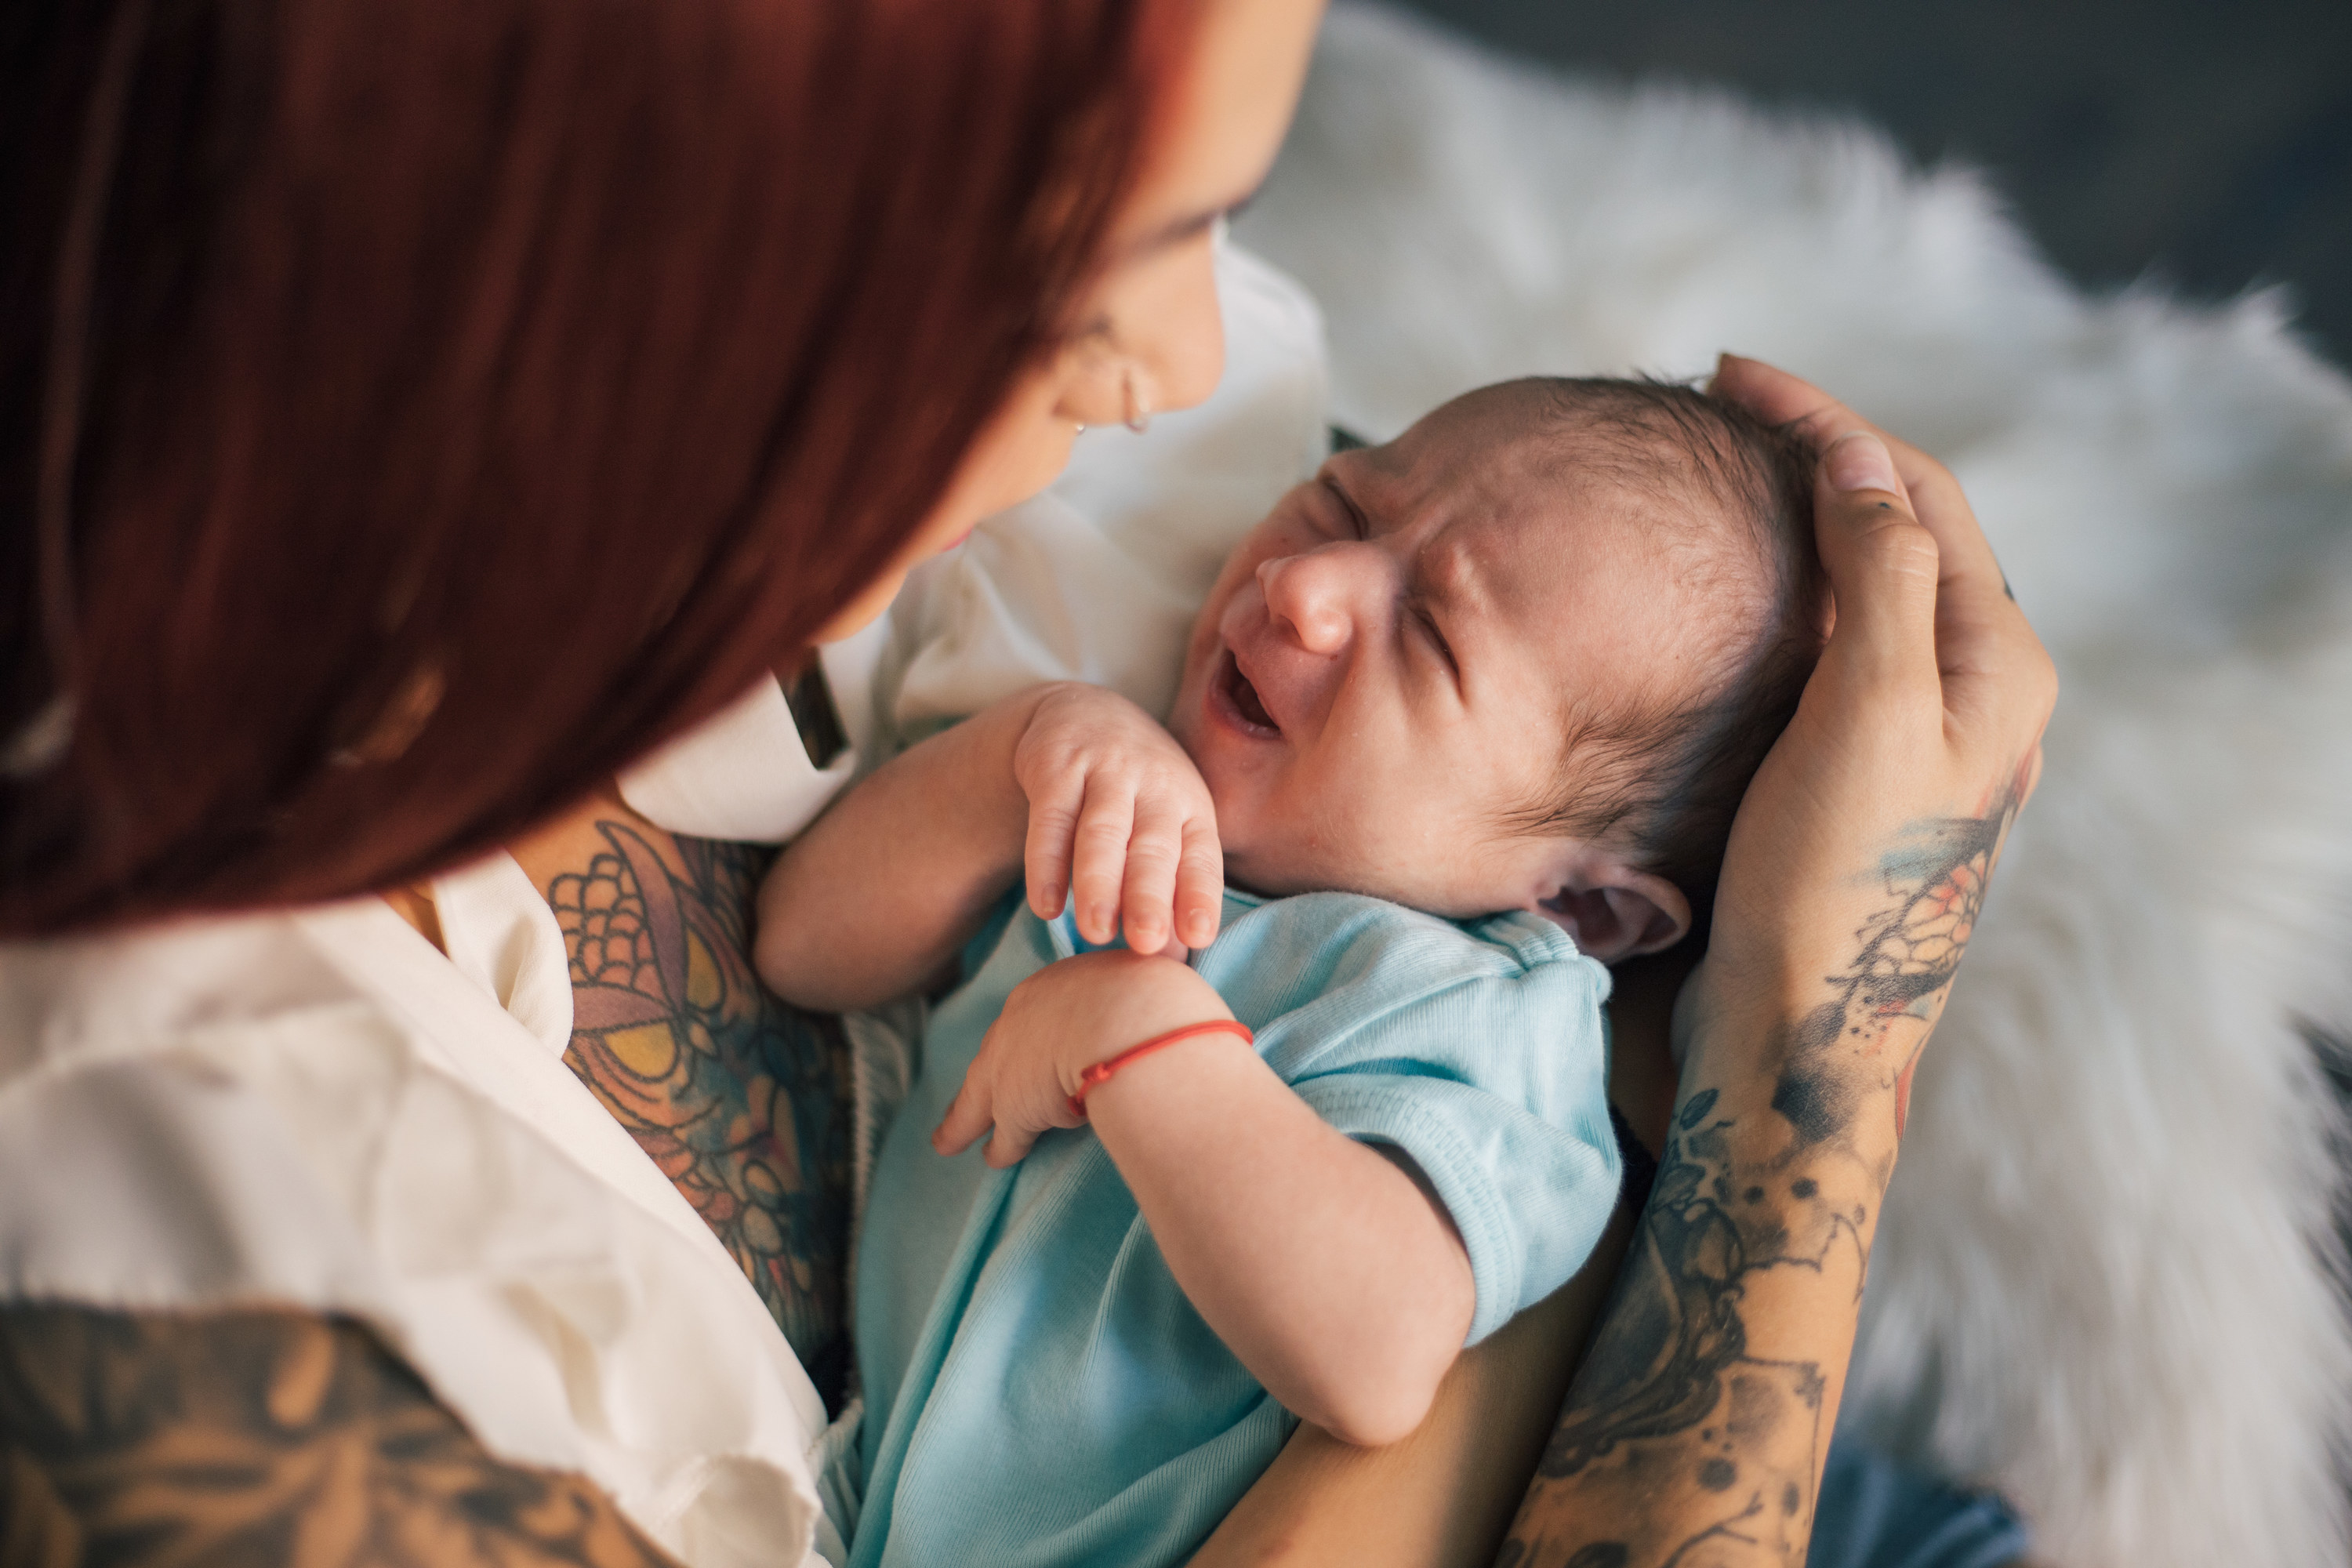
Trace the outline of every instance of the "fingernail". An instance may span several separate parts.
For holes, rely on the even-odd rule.
[[[1831,487],[1843,492],[1870,489],[1898,492],[1899,483],[1889,450],[1876,437],[1865,431],[1853,431],[1839,437],[1827,450],[1823,459]]]

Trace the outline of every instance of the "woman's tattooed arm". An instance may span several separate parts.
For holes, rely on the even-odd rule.
[[[365,1330],[348,1321],[259,1310],[174,1318],[19,1304],[0,1308],[0,1563],[35,1568],[88,1563],[150,1568],[220,1563],[437,1568],[653,1568],[669,1562],[585,1479],[504,1463],[489,1456],[427,1389]]]
[[[837,1401],[848,1356],[845,1314],[849,1194],[850,1102],[845,1044],[835,1018],[793,1010],[761,987],[750,962],[755,895],[773,851],[667,834],[614,802],[516,851],[554,909],[564,936],[574,994],[573,1036],[565,1060],[693,1204],[745,1270],[828,1402]]]
[[[2016,802],[2008,798],[1984,817],[1923,823],[1880,865],[1885,896],[1857,929],[1850,960],[1824,978],[1821,1002],[1767,1032],[1759,1059],[1737,1065],[1719,1048],[1688,1073],[1632,1252],[1500,1559],[1504,1568],[1801,1568],[1811,1535],[1813,1502],[1842,1384],[1880,1200],[1892,1170],[1914,1068],[1963,954]]]

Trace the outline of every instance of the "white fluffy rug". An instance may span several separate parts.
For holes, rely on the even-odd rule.
[[[2338,1113],[2304,1032],[2352,1025],[2352,386],[2294,343],[2274,297],[2193,309],[2144,290],[2089,299],[2052,272],[1967,171],[1915,172],[1870,128],[1766,113],[1714,92],[1608,88],[1538,74],[1380,12],[1343,9],[1331,19],[1297,131],[1242,237],[1308,284],[1328,312],[1338,422],[1381,437],[1457,390],[1525,372],[1703,371],[1727,347],[1803,372],[1950,462],[2065,678],[2042,792],[2019,827],[1950,1010],[1919,1077],[1912,1130],[1880,1235],[1847,1415],[1874,1436],[1950,1473],[1999,1486],[2033,1518],[2047,1561],[2070,1568],[2342,1565],[2351,1550],[2343,1463],[2352,1429],[2352,1331],[2335,1279]]]

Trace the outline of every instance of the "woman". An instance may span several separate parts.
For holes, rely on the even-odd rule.
[[[741,861],[633,825],[597,793],[616,767],[882,604],[905,565],[1052,476],[1072,429],[1197,400],[1216,376],[1207,228],[1264,174],[1297,89],[1314,16],[1306,5],[813,7],[528,0],[393,7],[123,0],[11,17],[8,179],[6,481],[20,499],[0,576],[0,999],[3,1277],[4,1555],[520,1558],[767,1560],[816,1530],[803,1450],[824,1414],[804,1374],[839,1331],[825,1245],[824,1064],[727,971],[750,875]],[[2005,821],[1988,792],[2021,778],[2048,700],[2046,667],[2020,619],[1983,595],[1990,565],[1955,494],[1916,466],[1911,487],[1943,546],[1943,585],[1900,486],[1824,492],[1823,533],[1844,613],[1830,661],[1743,816],[1711,952],[1687,1009],[1682,1125],[1729,1128],[1676,1160],[1778,1163],[1765,1215],[1884,1179],[1911,1039],[1850,1061],[1811,1021],[1864,910],[1850,879],[1923,816]],[[474,940],[503,872],[407,889],[504,842],[538,888],[575,893],[574,980],[639,996],[672,1057],[556,1064],[528,949]],[[1703,1530],[1691,1500],[1599,1494],[1610,1454],[1691,1439],[1687,1426],[1623,1423],[1628,1357],[1601,1354],[1522,1522],[1563,1552]],[[1823,1431],[1853,1328],[1852,1279],[1749,1281],[1727,1310],[1759,1352],[1817,1365]],[[610,979],[579,962],[593,916],[606,958],[631,896],[651,957]],[[1806,395],[1756,369],[1727,381],[1779,417]],[[315,907],[373,890],[399,905],[425,937],[395,949],[370,901]],[[1689,1278],[1657,1206],[1643,1255]],[[1612,1325],[1643,1320],[1639,1270]]]

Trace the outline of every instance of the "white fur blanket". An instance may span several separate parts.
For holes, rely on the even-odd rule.
[[[1328,314],[1337,420],[1380,437],[1458,390],[1526,372],[1704,371],[1721,347],[1763,356],[1812,377],[1953,465],[2065,679],[2042,792],[2018,829],[1951,1007],[1918,1078],[1913,1127],[1879,1236],[1847,1416],[1896,1448],[2007,1492],[2036,1522],[2045,1559],[2067,1568],[2342,1564],[2350,1545],[2343,1462],[2352,1428],[2352,1330],[2336,1284],[2338,1110],[2304,1036],[2352,1022],[2352,387],[2294,342],[2274,295],[2193,309],[2145,290],[2088,299],[2051,271],[1968,171],[1915,172],[1870,128],[1764,113],[1717,93],[1583,85],[1477,53],[1396,16],[1344,8],[1330,20],[1297,128],[1242,237],[1310,286]]]

